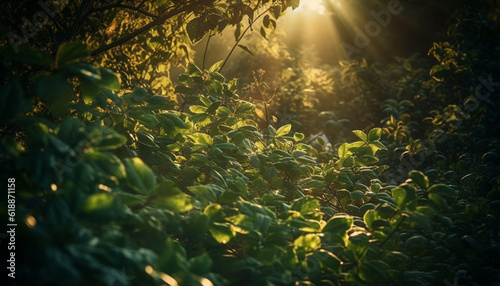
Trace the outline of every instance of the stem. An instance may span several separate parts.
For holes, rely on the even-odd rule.
[[[211,37],[214,35],[210,33],[208,36],[207,42],[205,48],[203,58],[202,66],[202,70],[205,70],[205,63],[208,49]]]
[[[82,12],[92,4],[93,0],[83,0],[79,7],[76,18],[72,25],[71,25],[68,37],[72,41],[80,28],[83,21],[81,20],[87,17],[87,13]]]
[[[151,204],[157,196],[155,195],[151,195],[153,196],[149,196],[143,203],[137,205],[129,206],[130,208],[133,212],[137,212],[145,208]]]
[[[250,22],[249,26],[245,29],[239,38],[236,42],[231,49],[229,53],[222,64],[219,69],[219,72],[221,72],[223,68],[239,43],[243,38],[244,36],[256,21],[266,13],[270,10],[271,7],[269,7],[263,12],[257,16],[254,20]]]
[[[383,247],[389,240],[394,234],[395,233],[402,223],[406,218],[406,216],[402,216],[400,220],[397,225],[385,240],[381,243],[380,248],[384,248]]]
[[[109,10],[115,8],[121,8],[130,10],[144,15],[153,18],[155,18],[159,16],[140,9],[140,6],[137,7],[119,3],[122,1],[119,1],[119,2],[96,8],[90,10],[84,14],[85,17],[93,13],[103,11]]]

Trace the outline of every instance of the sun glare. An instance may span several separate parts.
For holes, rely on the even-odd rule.
[[[325,0],[301,0],[299,7],[295,10],[298,12],[313,12],[322,15],[327,11],[323,2]]]

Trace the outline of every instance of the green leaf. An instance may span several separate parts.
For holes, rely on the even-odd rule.
[[[212,146],[223,150],[236,150],[237,148],[237,146],[235,144],[231,143],[219,143]]]
[[[58,49],[56,55],[56,64],[61,65],[85,60],[90,58],[90,52],[87,46],[80,42],[66,42],[61,44]]]
[[[263,119],[261,120],[266,120],[266,118],[265,114],[261,109],[257,108],[255,108],[255,112],[258,118]]]
[[[372,209],[370,209],[365,212],[363,216],[363,220],[366,225],[369,229],[372,229],[372,225],[373,223],[376,219],[376,215],[374,210]]]
[[[405,265],[404,264],[409,260],[409,257],[405,254],[401,252],[397,251],[392,251],[388,253],[387,252],[386,257],[388,262],[394,265],[401,264]]]
[[[387,151],[388,150],[381,142],[377,141],[371,141],[370,140],[369,145],[373,152],[374,153],[378,150],[383,150]]]
[[[103,178],[111,180],[122,179],[126,177],[126,170],[124,165],[119,158],[114,155],[103,152],[96,152],[90,151],[86,153],[86,160],[91,164],[96,167],[96,173],[100,175]]]
[[[239,47],[251,55],[254,56],[254,55],[247,46],[239,44],[238,43],[238,47]]]
[[[118,95],[110,90],[106,89],[102,89],[98,92],[106,97],[112,100],[115,104],[119,105],[123,102],[121,97],[118,97]]]
[[[61,123],[58,130],[57,135],[60,139],[68,144],[74,148],[83,141],[87,140],[86,136],[86,132],[84,124],[81,120],[74,118],[68,118]]]
[[[367,142],[367,136],[363,131],[359,130],[353,130],[352,132],[358,137],[365,142]]]
[[[299,182],[299,185],[303,188],[310,188],[314,191],[321,191],[325,189],[326,185],[323,181],[313,179],[309,178],[305,178]],[[307,175],[309,174],[308,170],[304,169],[298,169],[297,172],[300,175]]]
[[[96,149],[97,150],[114,150],[122,146],[127,142],[126,137],[109,128],[103,128],[101,134],[100,134],[95,138],[93,138],[92,142]]]
[[[188,85],[193,83],[193,79],[187,74],[180,74],[178,77],[178,81],[183,84]],[[180,93],[185,95],[189,95],[191,93],[191,89],[185,86],[179,85],[177,87],[176,85],[175,91],[176,93]]]
[[[319,201],[311,197],[304,197],[295,201],[292,205],[291,209],[299,212],[304,215],[310,213],[312,213],[318,211],[320,206]]]
[[[171,113],[163,113],[157,115],[158,119],[164,120],[167,121],[172,124],[175,128],[184,129],[188,129],[188,127],[184,121],[175,114]],[[168,126],[162,126],[167,132],[171,132],[173,131],[169,128],[164,128]]]
[[[307,234],[305,235],[299,236],[293,243],[296,248],[298,248],[298,251],[309,252],[315,251],[317,249],[321,247],[321,241],[320,237],[316,234]]]
[[[190,198],[179,189],[175,185],[173,181],[167,180],[162,182],[156,186],[155,193],[157,197],[154,201],[155,206],[161,208],[170,210],[176,212],[186,212],[192,209],[193,205]]]
[[[82,82],[82,84],[98,84],[102,79],[98,68],[90,64],[78,62],[70,64],[64,66],[63,71],[67,72],[73,76],[77,76]]]
[[[196,144],[207,146],[209,146],[213,144],[213,140],[212,137],[207,134],[203,133],[197,133],[187,136]]]
[[[428,243],[427,239],[425,237],[418,235],[414,236],[413,236],[407,239],[404,244],[406,248],[407,248],[410,250],[416,251],[425,249],[427,247]]]
[[[353,218],[349,216],[335,216],[329,220],[325,226],[322,231],[328,239],[337,242],[345,244],[348,240],[347,233],[351,228],[353,223]]]
[[[257,168],[261,168],[262,166],[262,164],[260,159],[257,155],[253,155],[251,157],[250,155],[250,159],[249,162],[252,167]]]
[[[135,87],[132,94],[132,101],[139,104],[144,102],[147,98],[148,97],[148,93],[144,88],[136,87]]]
[[[344,143],[339,147],[338,151],[339,159],[345,159],[350,155],[353,153],[349,151],[349,145],[348,143]]]
[[[222,65],[224,61],[225,60],[221,60],[219,61],[214,64],[208,69],[209,73],[218,71]]]
[[[210,219],[214,220],[223,216],[222,212],[222,208],[220,204],[211,204],[207,206],[206,206],[204,210],[204,214],[208,216]]]
[[[449,64],[441,64],[437,65],[434,65],[431,69],[429,73],[433,78],[434,79],[439,82],[443,82],[445,78],[447,78],[451,73]]]
[[[97,193],[91,195],[87,197],[82,206],[82,211],[87,212],[97,211],[109,208],[113,206],[114,198],[115,197],[110,194],[106,193]]]
[[[194,45],[203,39],[208,30],[203,19],[199,18],[196,18],[192,20],[186,25],[186,30],[191,41],[192,45]]]
[[[208,184],[206,185],[189,186],[188,189],[190,191],[199,199],[204,202],[208,203],[212,203],[217,201],[217,197],[224,193],[226,191],[225,190],[218,186],[213,184]]]
[[[231,113],[231,112],[228,108],[224,106],[220,106],[216,111],[216,115],[219,117],[225,117],[230,115]]]
[[[326,250],[322,249],[320,249],[320,250],[314,253],[315,257],[317,258],[319,262],[322,267],[321,268],[335,275],[340,275],[341,271],[341,265],[342,263],[340,259],[332,253]]]
[[[294,141],[298,142],[304,139],[305,137],[305,135],[303,133],[295,132],[293,136]]]
[[[155,107],[165,108],[169,102],[169,101],[167,98],[167,97],[159,95],[153,95],[148,101],[149,105]]]
[[[377,283],[385,282],[390,280],[391,278],[389,274],[391,267],[381,260],[371,260],[369,261],[363,261],[359,267],[359,276],[362,280],[366,282],[370,282],[377,281]]]
[[[260,33],[262,36],[263,37],[266,39],[267,39],[267,35],[265,29],[262,27],[261,26]]]
[[[438,206],[442,208],[446,205],[446,200],[448,199],[452,199],[456,198],[457,194],[455,190],[448,186],[443,184],[438,184],[431,186],[427,191],[429,199],[435,203]]]
[[[449,186],[444,184],[435,184],[430,187],[427,192],[428,192],[429,195],[433,194],[438,195],[442,197],[452,199],[456,197],[457,195],[456,191]]]
[[[240,105],[237,109],[235,113],[239,115],[240,115],[247,112],[253,112],[255,108],[255,105],[252,103],[244,101],[242,101]]]
[[[127,176],[127,180],[130,187],[136,191],[141,194],[148,194],[153,189],[156,184],[156,177],[152,170],[139,158],[124,158],[124,163],[126,170]]]
[[[421,189],[422,189],[426,190],[429,186],[429,181],[426,175],[420,171],[416,170],[413,170],[409,172],[409,176],[416,185]]]
[[[203,252],[202,254],[189,260],[190,266],[190,270],[191,272],[201,276],[208,274],[211,270],[213,264],[212,260],[207,252]]]
[[[349,186],[353,185],[354,184],[351,178],[352,175],[348,172],[350,171],[346,171],[342,170],[338,175],[338,181],[343,183]]]
[[[218,82],[218,84],[222,84],[222,83],[226,82],[226,78],[220,73],[215,71],[211,72],[209,74],[211,78],[212,79]]]
[[[120,78],[118,74],[106,68],[99,68],[99,73],[101,77],[100,81],[98,83],[99,86],[106,88],[113,91],[119,91],[121,87]]]
[[[223,83],[216,80],[210,80],[212,79],[205,81],[204,85],[211,95],[212,94],[218,96],[222,93],[223,87]],[[214,108],[212,112],[215,111],[215,108]],[[211,73],[214,74],[216,73]]]
[[[63,77],[55,74],[53,75],[43,75],[40,77],[38,79],[35,86],[35,92],[38,97],[47,102],[53,104],[57,102],[69,102],[72,98],[73,94],[73,86]]]
[[[225,244],[229,242],[236,234],[232,227],[227,223],[222,223],[214,222],[213,224],[209,226],[209,230],[213,238],[219,243]]]
[[[263,19],[263,23],[264,27],[269,28],[270,22],[270,17],[269,15],[265,15]]]
[[[207,164],[209,161],[208,157],[204,154],[198,153],[193,153],[189,159],[187,163],[190,165],[201,166]]]
[[[276,130],[273,126],[269,125],[268,128],[269,136],[274,138],[276,134]]]
[[[374,210],[376,215],[380,218],[383,219],[388,219],[392,217],[397,211],[394,207],[386,203],[384,203],[376,206],[375,210]]]
[[[190,106],[189,107],[189,111],[195,114],[201,114],[206,113],[207,109],[207,107],[198,105],[192,105]]]
[[[352,192],[351,191],[351,195],[350,193],[352,199],[355,200],[359,200],[363,198],[364,197],[364,193],[361,191],[357,190]]]
[[[249,202],[243,201],[238,201],[237,204],[238,208],[241,213],[252,217],[256,215],[257,214],[262,214],[269,217],[274,218],[275,218],[275,214],[271,211],[265,207],[261,206],[261,205]]]
[[[369,133],[367,138],[369,142],[376,141],[380,140],[381,139],[381,135],[382,133],[381,128],[373,128]]]
[[[417,198],[416,194],[414,189],[407,187],[397,187],[391,190],[394,199],[398,208],[403,209],[406,207],[409,202]]]
[[[187,72],[188,70],[189,75],[193,77],[194,76],[202,76],[203,73],[199,67],[194,64],[195,63],[190,62],[189,64],[188,62]]]
[[[277,138],[288,134],[291,130],[292,125],[291,124],[287,124],[285,125],[280,127],[276,132],[276,133],[275,137]]]

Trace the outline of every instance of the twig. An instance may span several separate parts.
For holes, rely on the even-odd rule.
[[[219,69],[219,72],[221,72],[223,68],[239,43],[243,38],[244,36],[256,21],[266,13],[270,10],[271,7],[269,7],[263,12],[257,16],[254,20],[250,22],[248,26],[243,32],[239,38],[233,46],[229,53],[222,64]]]
[[[69,34],[67,38],[71,40],[73,40],[75,36],[80,28],[83,21],[82,19],[87,18],[86,14],[88,13],[83,13],[84,10],[91,5],[92,0],[85,0],[83,1],[82,1],[78,9],[78,11],[75,20],[69,29]]]
[[[205,64],[208,48],[210,41],[210,40],[213,35],[213,34],[210,33],[208,37],[204,52],[202,66],[202,70],[205,70]]]
[[[380,248],[384,248],[383,247],[389,240],[394,234],[400,226],[402,223],[406,218],[406,216],[402,216],[400,220],[397,225],[385,240],[381,243]]]
[[[153,18],[155,18],[159,16],[140,9],[140,6],[137,7],[124,4],[122,4],[119,2],[111,4],[92,9],[85,13],[84,16],[86,17],[93,13],[109,10],[115,8],[122,8],[130,10],[144,15]]]

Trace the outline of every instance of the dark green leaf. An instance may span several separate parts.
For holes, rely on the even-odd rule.
[[[80,61],[84,61],[90,57],[90,52],[87,46],[80,42],[65,42],[59,46],[58,50],[56,54],[56,61],[58,65],[61,65]]]
[[[376,141],[381,139],[381,133],[382,135],[381,128],[373,128],[369,133],[367,138],[369,142]]]
[[[429,186],[429,181],[426,175],[423,173],[417,170],[413,170],[409,172],[409,176],[416,185],[421,189],[422,189],[426,190]]]
[[[126,169],[127,175],[127,179],[129,186],[135,190],[139,193],[144,194],[148,194],[153,188],[156,184],[156,177],[152,170],[139,158],[128,158],[124,160],[124,164]]]

